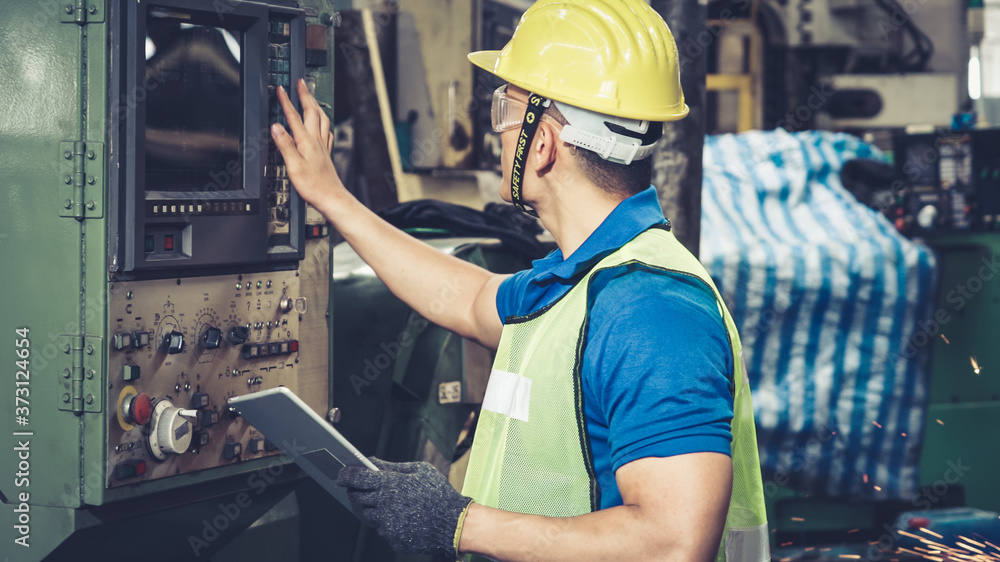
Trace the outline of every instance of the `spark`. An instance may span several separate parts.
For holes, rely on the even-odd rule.
[[[970,356],[970,362],[972,367],[975,374],[979,375],[981,370],[981,367],[974,356]]]
[[[848,530],[847,532],[848,534],[857,532],[861,529],[857,528],[854,528],[856,529]]]
[[[907,438],[907,433],[905,432],[901,432],[901,436],[905,438],[906,436]]]
[[[880,487],[876,485],[877,486],[873,486],[873,487],[876,491],[880,491],[882,490],[881,487]]]
[[[838,556],[839,558],[854,559],[860,559],[861,557],[860,555],[850,554],[839,554]]]
[[[798,517],[791,517],[791,520],[794,521],[800,522],[804,521],[804,518]]]
[[[924,527],[920,527],[919,529],[920,531],[938,538],[943,539],[943,536]]]
[[[1000,551],[1000,547],[999,547],[988,541],[984,541],[986,544],[987,545],[999,551]]]
[[[981,547],[985,548],[986,545],[977,541],[975,541],[964,536],[960,535],[957,537],[971,544]]]
[[[942,420],[938,419],[935,420],[938,424],[943,425],[944,425],[944,422]]]
[[[876,421],[871,422],[877,427],[881,429],[883,427]]]
[[[942,333],[941,336],[942,339],[945,343],[950,345],[950,342],[946,336]]]
[[[974,552],[978,554],[984,554],[983,551],[972,546],[961,542],[956,542],[956,545],[967,550]]]
[[[791,541],[789,542],[781,543],[780,545],[781,547],[785,547],[793,544],[793,541]]]
[[[867,474],[863,474],[863,481],[866,485],[868,482],[868,476]]]

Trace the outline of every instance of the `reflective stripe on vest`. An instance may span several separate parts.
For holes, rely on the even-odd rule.
[[[696,277],[712,289],[725,322],[734,358],[734,417],[732,423],[733,492],[727,516],[725,538],[717,553],[719,561],[762,562],[769,560],[769,544],[750,392],[738,332],[715,286],[704,267],[666,229],[651,228],[599,262],[567,294],[553,304],[528,316],[508,319],[504,327],[477,427],[463,492],[480,504],[515,512],[560,517],[577,516],[598,509],[600,501],[584,416],[580,372],[587,312],[587,288],[595,272],[628,264]]]

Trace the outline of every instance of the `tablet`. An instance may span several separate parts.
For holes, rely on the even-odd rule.
[[[344,488],[337,485],[338,474],[341,468],[349,465],[366,467],[372,470],[379,470],[343,436],[286,387],[278,387],[228,399],[228,404],[290,458],[323,488],[351,511],[355,512]]]

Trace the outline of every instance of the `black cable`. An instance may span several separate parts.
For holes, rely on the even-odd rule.
[[[876,0],[877,4],[891,17],[899,13],[904,19],[903,27],[909,34],[914,44],[913,50],[900,57],[900,72],[916,72],[924,70],[935,50],[933,42],[926,34],[915,25],[910,14],[906,13],[896,0]]]

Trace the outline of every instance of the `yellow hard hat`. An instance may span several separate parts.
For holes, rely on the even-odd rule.
[[[644,0],[539,0],[523,14],[512,38],[501,51],[480,51],[467,55],[472,63],[510,83],[542,96],[603,114],[648,121],[673,121],[684,117],[689,113],[680,84],[678,51],[672,34],[663,19]]]

